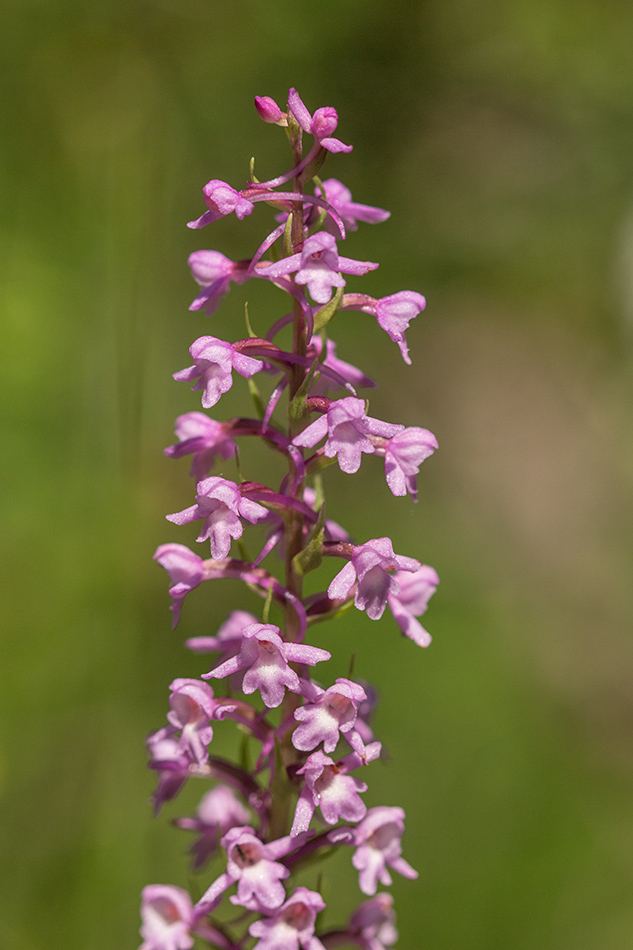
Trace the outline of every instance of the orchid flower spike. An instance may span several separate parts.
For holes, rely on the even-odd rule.
[[[357,543],[340,519],[324,475],[335,460],[346,477],[358,474],[364,455],[379,456],[389,491],[398,499],[417,499],[420,466],[438,447],[428,429],[375,419],[358,391],[377,385],[360,368],[336,356],[336,321],[352,309],[372,316],[411,364],[405,331],[426,305],[422,294],[407,290],[379,298],[347,287],[377,269],[378,263],[344,256],[339,242],[362,225],[386,221],[389,211],[357,202],[339,178],[319,177],[329,153],[349,153],[353,147],[337,138],[338,112],[328,105],[310,112],[295,88],[289,90],[285,112],[271,96],[254,97],[260,120],[283,130],[292,152],[292,166],[268,181],[256,181],[254,162],[244,186],[212,178],[203,188],[206,211],[187,225],[195,231],[232,214],[239,221],[266,209],[275,219],[239,260],[233,260],[218,250],[194,249],[187,262],[199,290],[190,307],[192,321],[215,313],[235,287],[255,277],[276,310],[267,328],[258,300],[248,302],[245,339],[198,336],[190,346],[191,363],[173,375],[201,396],[198,411],[185,404],[175,423],[176,440],[163,451],[170,459],[188,457],[195,486],[189,505],[166,518],[186,533],[199,521],[198,543],[208,542],[210,555],[203,559],[181,543],[160,544],[153,557],[168,574],[173,626],[178,624],[186,596],[207,581],[226,581],[243,595],[226,613],[185,634],[190,664],[207,653],[206,673],[175,677],[170,684],[166,724],[146,737],[149,765],[157,779],[152,798],[154,810],[203,784],[199,805],[172,823],[193,834],[189,850],[194,871],[202,870],[212,856],[220,867],[196,903],[183,888],[155,883],[142,890],[142,950],[192,950],[194,944],[225,950],[332,950],[344,944],[367,950],[391,950],[397,939],[392,896],[377,889],[390,884],[393,871],[412,881],[418,876],[402,855],[404,812],[399,806],[368,806],[364,797],[383,746],[374,731],[373,713],[380,692],[371,684],[351,678],[353,624],[340,622],[341,650],[336,669],[350,673],[322,683],[313,668],[332,659],[330,650],[305,642],[353,605],[377,621],[388,607],[401,633],[423,648],[432,639],[420,622],[440,580],[433,568],[412,557],[395,554],[391,539],[368,526],[381,512],[381,501],[356,490],[357,504],[366,506],[368,541]],[[324,895],[297,882],[296,874],[337,846],[349,848],[363,900],[355,899],[336,929],[323,930]],[[323,584],[323,557],[341,557],[343,564],[328,585]],[[247,387],[255,409],[236,415],[236,392]],[[231,419],[207,415],[230,390]],[[226,730],[244,733],[234,755]],[[207,603],[215,612],[224,601],[207,588]],[[199,614],[206,600],[201,591],[195,605]]]

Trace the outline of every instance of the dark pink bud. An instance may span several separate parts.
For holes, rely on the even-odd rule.
[[[277,124],[281,126],[287,126],[287,114],[282,112],[275,100],[267,96],[262,97],[256,96],[254,101],[257,112],[260,118],[265,122],[272,124]]]

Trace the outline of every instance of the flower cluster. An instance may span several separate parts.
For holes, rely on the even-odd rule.
[[[158,774],[153,800],[157,812],[194,776],[210,782],[194,816],[176,819],[175,824],[195,836],[190,846],[194,870],[203,872],[212,857],[222,865],[196,902],[181,887],[153,884],[142,891],[142,950],[188,950],[196,938],[222,950],[238,950],[252,937],[256,950],[318,950],[350,943],[369,950],[390,948],[397,939],[391,895],[377,888],[391,885],[391,870],[413,880],[418,874],[401,855],[405,813],[397,806],[366,807],[366,770],[382,753],[370,722],[376,694],[368,684],[341,677],[328,685],[311,675],[332,657],[329,652],[306,641],[316,624],[342,615],[351,604],[377,621],[388,607],[400,631],[421,647],[431,641],[419,620],[439,582],[435,571],[415,558],[395,553],[389,536],[356,541],[338,524],[326,518],[321,470],[336,462],[347,476],[358,472],[364,455],[383,457],[387,491],[416,499],[419,466],[438,446],[430,431],[373,418],[358,390],[376,385],[356,367],[338,357],[328,333],[332,319],[352,309],[373,316],[410,364],[405,331],[426,304],[420,293],[404,290],[379,299],[347,289],[347,282],[379,266],[340,255],[338,245],[361,222],[384,222],[389,212],[356,202],[341,181],[316,177],[328,154],[352,150],[334,135],[339,117],[331,106],[310,113],[294,89],[290,89],[285,112],[269,97],[255,98],[259,118],[285,129],[294,156],[291,170],[266,182],[251,180],[240,190],[215,179],[202,189],[207,210],[188,226],[197,230],[231,213],[241,220],[263,202],[275,209],[275,225],[249,258],[233,262],[216,250],[196,250],[188,260],[200,290],[190,308],[213,315],[233,285],[257,278],[270,282],[289,302],[265,336],[256,336],[247,319],[247,338],[231,342],[203,334],[190,346],[191,364],[173,375],[201,393],[202,409],[212,410],[240,375],[247,380],[256,405],[255,416],[218,420],[196,409],[177,417],[177,442],[164,451],[173,459],[191,455],[191,474],[196,483],[194,504],[166,517],[177,525],[200,522],[198,542],[210,544],[207,558],[178,543],[161,544],[154,557],[170,576],[173,624],[177,626],[186,595],[206,581],[237,577],[263,598],[261,616],[235,609],[214,636],[194,636],[186,644],[195,653],[214,657],[199,679],[177,678],[170,684],[168,722],[148,737],[149,766]],[[318,891],[292,884],[293,873],[338,847],[348,848],[364,899],[342,927],[326,930],[317,921],[326,904]],[[262,452],[273,451],[284,457],[287,470],[278,486],[244,479],[239,462],[239,442],[248,437],[259,438]],[[256,751],[252,768],[213,755],[214,727],[225,719],[237,724]],[[324,591],[305,595],[304,577],[322,565],[324,556],[343,561]],[[226,895],[243,912],[230,927],[215,912]],[[236,481],[212,473],[217,461],[236,458]],[[246,554],[245,531],[261,538],[255,557]],[[285,417],[279,413],[282,394],[288,396]],[[312,144],[304,151],[304,136],[312,136]]]

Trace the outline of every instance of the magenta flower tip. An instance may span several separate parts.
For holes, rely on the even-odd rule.
[[[261,97],[255,95],[255,107],[259,116],[264,122],[283,126],[287,126],[287,116],[272,98],[267,96]]]

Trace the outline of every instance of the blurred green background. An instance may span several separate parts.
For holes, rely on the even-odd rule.
[[[344,675],[353,651],[358,675],[378,683],[383,699],[375,725],[393,761],[371,767],[367,804],[403,804],[408,814],[404,856],[421,872],[418,883],[394,882],[402,950],[623,950],[633,939],[633,652],[631,639],[633,224],[633,8],[624,0],[428,0],[424,2],[240,0],[5,0],[2,12],[1,293],[4,638],[0,751],[1,950],[97,950],[137,946],[139,890],[148,882],[188,883],[185,834],[170,827],[169,818],[192,811],[199,788],[189,790],[155,822],[146,803],[154,782],[145,766],[144,735],[164,723],[169,681],[207,668],[181,646],[185,636],[214,632],[231,607],[258,605],[230,581],[191,596],[178,632],[169,630],[167,576],[150,561],[156,544],[195,536],[163,519],[191,502],[187,465],[163,458],[175,415],[199,407],[198,397],[169,375],[188,364],[187,346],[203,332],[234,340],[241,332],[244,299],[259,330],[280,312],[274,288],[239,288],[210,322],[186,309],[195,292],[185,257],[200,246],[247,257],[266,231],[267,210],[194,233],[184,223],[203,212],[201,186],[212,177],[243,183],[252,154],[261,178],[280,173],[289,163],[283,135],[256,119],[254,94],[283,98],[294,84],[310,109],[331,104],[340,112],[339,134],[355,151],[331,158],[326,174],[343,178],[356,200],[392,209],[390,222],[354,233],[343,253],[382,264],[362,285],[379,296],[405,288],[425,292],[430,304],[408,333],[414,366],[404,367],[397,350],[369,317],[343,314],[333,331],[341,355],[381,382],[371,401],[372,416],[432,428],[441,449],[422,469],[420,503],[390,497],[379,465],[366,458],[354,483],[330,469],[329,513],[362,540],[389,533],[397,550],[435,565],[443,580],[426,619],[435,641],[427,652],[400,638],[390,617],[375,625],[358,612],[312,636],[336,652],[327,675]],[[333,922],[342,922],[359,896],[347,853],[322,870]],[[217,416],[239,412],[245,390],[236,384]],[[219,748],[230,747],[230,730],[218,729]],[[213,870],[191,886],[206,887]]]

